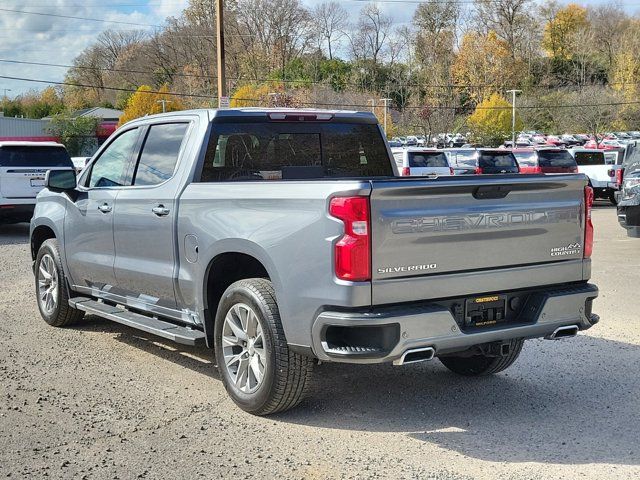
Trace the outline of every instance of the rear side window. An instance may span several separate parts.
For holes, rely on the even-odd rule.
[[[494,167],[498,168],[503,167],[517,167],[517,163],[514,155],[510,152],[485,152],[480,154],[479,159],[479,164],[480,168],[490,168]]]
[[[539,162],[540,167],[561,167],[570,168],[576,166],[576,161],[569,152],[563,150],[559,151],[548,151],[542,150],[538,152]]]
[[[173,175],[183,140],[188,127],[188,123],[175,123],[171,124],[159,124],[150,126],[148,133],[144,142],[134,177],[133,185],[156,185],[162,183],[167,180]]]
[[[203,182],[260,180],[313,179],[345,177],[370,177],[393,176],[393,171],[384,140],[376,125],[368,124],[292,122],[261,122],[237,124],[214,124],[201,176]]]
[[[38,168],[69,167],[73,168],[73,164],[68,153],[65,148],[59,147],[41,146],[4,146],[0,148],[0,167],[33,167]]]
[[[445,155],[443,152],[409,152],[409,167],[447,167],[449,166]]]
[[[605,160],[604,156],[602,152],[575,152],[575,158],[577,165],[582,166],[586,166],[605,165]]]
[[[514,152],[513,154],[517,161],[520,166],[533,167],[537,166],[536,153],[534,152]]]

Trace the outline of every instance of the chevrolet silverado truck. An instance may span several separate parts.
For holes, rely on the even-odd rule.
[[[438,358],[449,370],[469,377],[501,372],[516,360],[526,339],[571,337],[597,322],[591,306],[599,290],[589,282],[593,233],[590,215],[593,193],[584,174],[400,177],[379,125],[371,113],[274,109],[230,109],[177,112],[140,118],[120,127],[92,158],[77,180],[73,169],[48,172],[43,190],[38,196],[30,234],[38,309],[51,326],[67,326],[90,313],[185,345],[205,344],[212,349],[224,385],[234,402],[249,413],[265,415],[297,406],[308,388],[314,364],[324,362],[406,364]]]

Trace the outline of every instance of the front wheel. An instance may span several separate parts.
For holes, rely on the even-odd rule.
[[[494,374],[503,371],[514,363],[519,356],[522,350],[524,340],[520,339],[514,339],[509,342],[509,353],[504,356],[489,356],[481,354],[467,357],[457,356],[450,356],[440,357],[439,359],[444,366],[455,373],[466,376],[481,376]]]
[[[214,334],[215,355],[219,371],[228,394],[241,409],[256,415],[267,415],[287,410],[297,405],[304,397],[312,374],[313,361],[290,350],[286,341],[272,284],[267,279],[245,279],[234,283],[224,292],[217,311]]]
[[[42,317],[48,325],[59,327],[67,326],[83,318],[84,312],[71,307],[68,302],[70,295],[67,282],[62,265],[59,245],[57,239],[47,239],[41,246],[38,252],[35,263],[35,284],[38,306]]]

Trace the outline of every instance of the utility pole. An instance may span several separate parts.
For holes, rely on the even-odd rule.
[[[375,113],[375,99],[370,99],[371,105],[371,109],[372,113],[376,114]]]
[[[226,97],[227,95],[225,72],[225,56],[224,33],[223,8],[224,10],[223,0],[216,0],[217,12],[216,22],[217,32],[217,70],[218,102],[218,107],[220,107],[221,97]]]
[[[387,134],[387,120],[388,108],[389,102],[393,99],[387,98],[383,98],[379,100],[383,102],[384,102],[384,123],[383,121],[384,127],[384,131],[386,137]]]
[[[520,93],[523,91],[521,90],[517,90],[513,89],[511,90],[507,90],[507,93],[511,93],[512,95],[512,148],[515,148],[516,141],[515,128],[515,114],[516,108],[515,104],[516,100],[516,93]]]
[[[7,92],[13,91],[11,89],[7,88],[3,88],[4,93],[3,98],[3,99],[7,99]]]
[[[165,113],[166,113],[166,104],[172,102],[171,100],[161,99],[162,100],[157,100],[156,103],[161,103],[162,105],[162,112]]]

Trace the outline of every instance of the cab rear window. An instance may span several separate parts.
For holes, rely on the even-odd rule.
[[[605,165],[605,158],[603,152],[575,152],[575,158],[577,165],[582,166],[586,166]]]
[[[201,182],[315,179],[349,177],[393,177],[393,169],[386,145],[377,125],[355,123],[289,122],[285,121],[229,124],[214,124],[201,175]]]
[[[514,155],[510,152],[482,152],[479,157],[479,164],[480,168],[490,168],[494,167],[498,168],[511,167],[517,167],[517,163]]]
[[[428,167],[432,168],[437,167],[448,167],[448,163],[445,154],[442,152],[408,152],[409,166],[412,167]]]
[[[2,146],[0,149],[0,167],[33,167],[37,168],[58,167],[74,167],[70,157],[65,148],[59,147],[9,146]]]
[[[539,166],[542,167],[559,167],[570,168],[576,166],[576,161],[569,152],[563,150],[559,151],[548,151],[542,150],[538,152]]]

